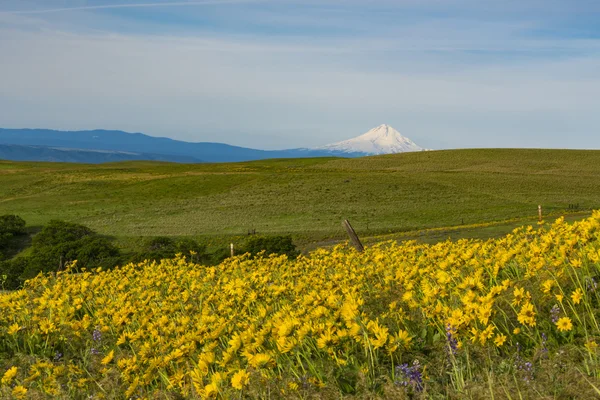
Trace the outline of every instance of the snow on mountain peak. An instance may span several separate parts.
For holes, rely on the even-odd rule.
[[[386,124],[382,124],[355,138],[324,146],[318,149],[340,152],[351,153],[365,153],[370,155],[387,154],[406,152],[423,151],[424,149],[417,145],[392,127]]]

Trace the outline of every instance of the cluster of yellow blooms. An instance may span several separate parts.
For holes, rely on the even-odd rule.
[[[253,259],[243,256],[232,258],[215,267],[195,265],[182,258],[126,266],[108,271],[69,271],[53,276],[40,276],[28,282],[23,290],[0,294],[0,377],[0,393],[12,393],[13,398],[25,398],[30,390],[56,396],[66,391],[103,393],[103,381],[112,380],[124,398],[149,396],[156,390],[203,398],[249,390],[253,382],[281,380],[288,391],[336,385],[324,373],[325,368],[355,368],[367,375],[387,371],[391,377],[396,366],[433,342],[444,345],[446,333],[452,336],[458,350],[466,346],[486,346],[499,353],[517,344],[534,346],[543,334],[583,344],[595,353],[598,330],[596,281],[600,266],[600,211],[588,219],[570,225],[559,219],[549,228],[522,227],[503,238],[488,241],[464,240],[427,245],[413,242],[383,243],[360,253],[342,246],[289,260],[284,255]],[[27,365],[10,363],[17,359],[29,360]]]

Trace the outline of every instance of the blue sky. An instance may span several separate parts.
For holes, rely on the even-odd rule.
[[[318,146],[356,136],[384,122],[392,126],[422,146],[435,149],[474,147],[535,147],[600,148],[600,0],[319,0],[209,0],[201,1],[131,0],[1,0],[0,5],[0,127],[37,127],[74,130],[100,128],[125,130],[192,141],[213,141],[266,149]]]

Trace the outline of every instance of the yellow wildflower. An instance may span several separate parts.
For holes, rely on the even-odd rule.
[[[375,335],[375,339],[371,339],[371,343],[375,349],[379,348],[385,345],[388,339],[389,334],[387,328],[376,323],[373,323],[370,327],[372,331]]]
[[[272,363],[272,359],[270,355],[264,353],[260,353],[251,357],[248,362],[252,367],[259,368],[264,367],[271,363]]]
[[[598,348],[598,344],[594,341],[589,341],[585,343],[585,347],[590,351],[592,352],[596,350]]]
[[[17,399],[20,400],[25,398],[27,391],[28,390],[24,387],[20,385],[16,386],[15,386],[12,391],[12,395]]]
[[[231,383],[232,387],[238,390],[242,390],[244,386],[246,386],[249,382],[249,374],[244,370],[240,370],[234,374],[231,380]]]
[[[114,356],[114,351],[112,350],[107,354],[109,355],[105,356],[101,361],[102,366],[103,365],[107,365],[108,364],[113,360]]]
[[[530,326],[532,327],[536,325],[535,317],[536,313],[535,308],[533,304],[527,301],[522,307],[518,315],[518,320],[521,324]]]
[[[1,384],[3,385],[7,385],[11,383],[13,379],[17,374],[18,368],[15,366],[12,367],[6,371],[1,380]]]
[[[502,334],[497,334],[494,340],[495,345],[498,347],[502,346],[505,342],[507,339],[506,335]]]
[[[521,304],[525,297],[525,292],[524,288],[515,288],[513,292],[514,300],[513,298],[512,304],[513,306],[517,306]]]
[[[50,321],[46,319],[43,319],[39,324],[39,328],[42,333],[47,335],[54,331],[55,329],[55,324]]]
[[[542,289],[543,293],[549,293],[554,285],[555,283],[556,282],[552,279],[547,279],[549,280],[544,281],[542,285]]]
[[[16,323],[11,325],[10,326],[7,332],[9,335],[13,335],[17,333],[20,329],[20,328],[19,324]]]
[[[583,292],[582,292],[581,288],[577,288],[571,295],[571,298],[574,304],[578,304],[580,303],[583,296]]]
[[[218,386],[214,383],[210,383],[204,387],[203,393],[204,395],[203,397],[209,398],[217,395],[219,391],[219,390]]]
[[[471,336],[471,341],[474,343],[478,341],[480,336],[479,337],[480,333],[478,329],[474,327],[472,327],[471,330],[472,338]]]
[[[488,325],[484,330],[480,332],[479,336],[479,340],[482,346],[485,345],[486,341],[492,337],[495,326],[491,325]]]
[[[563,317],[558,320],[556,324],[559,331],[570,331],[573,327],[571,319],[568,317]]]
[[[402,344],[403,346],[408,347],[412,339],[407,331],[400,329],[394,336],[394,340]]]

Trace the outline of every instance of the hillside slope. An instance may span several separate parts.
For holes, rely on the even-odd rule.
[[[261,233],[290,233],[315,237],[344,237],[340,222],[348,217],[359,232],[372,234],[423,228],[484,222],[537,215],[537,204],[542,204],[545,212],[558,212],[576,204],[582,209],[600,208],[600,185],[596,182],[600,172],[600,151],[487,149],[420,152],[350,159],[325,158],[272,160],[242,163],[193,165],[135,162],[95,165],[0,162],[0,214],[19,214],[31,224],[41,224],[53,218],[60,218],[85,224],[102,233],[125,236],[150,235],[199,235],[244,234],[251,228]]]
[[[68,149],[97,150],[115,152],[130,152],[147,155],[146,160],[155,160],[159,159],[186,163],[192,160],[201,160],[205,162],[235,162],[277,158],[312,157],[317,157],[337,155],[346,157],[359,156],[365,154],[347,154],[343,152],[303,149],[296,149],[271,151],[252,149],[220,143],[202,142],[192,143],[161,137],[154,137],[139,133],[130,133],[121,131],[101,130],[75,131],[60,131],[44,129],[0,129],[0,144],[26,146],[35,146],[54,147]],[[68,154],[58,153],[54,156],[65,156],[51,161],[71,161]],[[5,157],[12,160],[20,160],[24,161],[31,158],[13,158]]]
[[[174,156],[132,152],[127,152],[104,150],[85,150],[79,149],[38,146],[14,145],[0,144],[0,160],[35,161],[60,162],[81,163],[97,164],[101,163],[125,161],[142,160],[197,163],[202,161],[193,157],[179,156]]]

